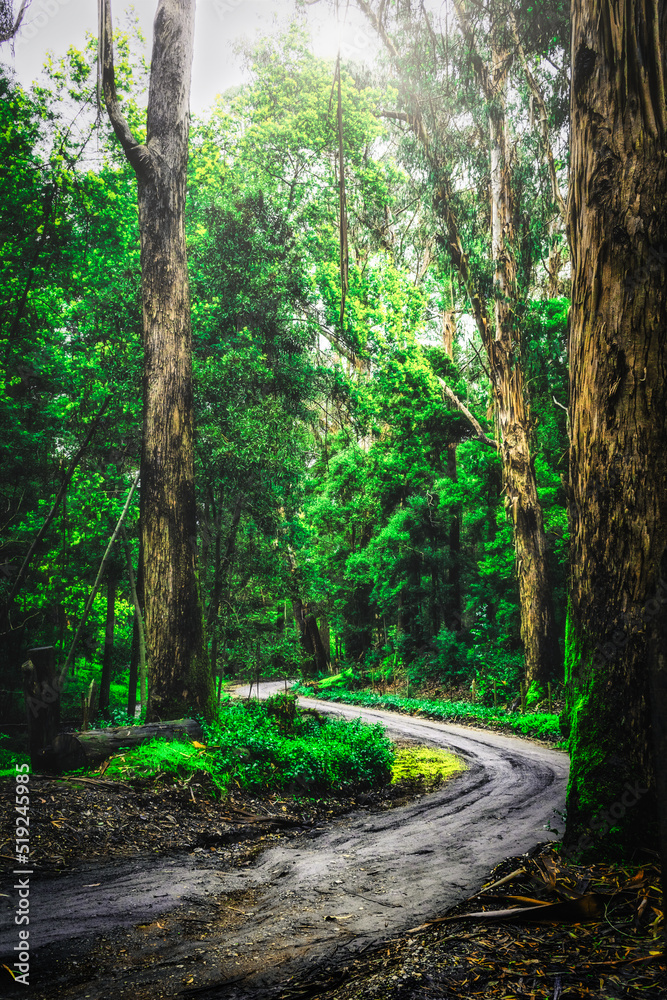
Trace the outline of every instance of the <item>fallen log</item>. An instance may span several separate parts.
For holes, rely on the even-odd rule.
[[[114,754],[157,738],[168,740],[201,740],[203,735],[201,725],[192,718],[172,721],[153,723],[140,726],[126,726],[72,733],[63,733],[56,736],[52,743],[41,752],[36,763],[39,770],[56,774],[78,769],[95,767]]]

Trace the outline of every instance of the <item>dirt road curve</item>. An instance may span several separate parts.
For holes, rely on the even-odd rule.
[[[30,939],[33,967],[38,974],[45,961],[55,970],[67,957],[84,956],[94,946],[109,954],[109,969],[101,956],[95,980],[59,988],[58,997],[171,997],[199,987],[198,998],[272,996],[271,985],[309,965],[352,956],[441,912],[478,889],[489,869],[508,856],[525,852],[551,837],[544,827],[564,806],[568,761],[563,753],[521,739],[389,713],[303,699],[304,706],[385,725],[390,735],[451,748],[465,760],[468,768],[439,791],[383,813],[356,812],[267,850],[249,867],[229,871],[192,855],[153,862],[149,871],[134,863],[111,863],[31,885]],[[201,935],[168,934],[180,912],[181,920],[200,921]],[[0,954],[12,953],[16,930],[5,925],[0,932]],[[150,925],[143,933],[143,961],[136,953],[136,924]],[[221,904],[236,915],[233,927],[218,920]],[[112,946],[105,950],[100,935]],[[229,983],[218,991],[213,984]]]

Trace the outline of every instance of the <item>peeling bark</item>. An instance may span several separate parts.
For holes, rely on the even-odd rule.
[[[622,6],[608,0],[588,0],[574,5],[572,15],[571,179],[569,214],[573,277],[569,351],[572,434],[570,477],[571,564],[566,659],[567,702],[572,762],[567,808],[567,842],[574,848],[596,843],[627,853],[643,843],[657,847],[658,801],[666,802],[667,645],[664,625],[667,559],[667,252],[667,110],[664,81],[667,70],[667,3],[631,0]],[[631,808],[627,804],[628,786],[639,789]],[[663,838],[667,837],[667,815],[663,815]]]

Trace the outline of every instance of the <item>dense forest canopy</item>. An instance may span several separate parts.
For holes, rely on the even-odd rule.
[[[304,15],[280,33],[241,45],[247,78],[190,121],[184,218],[191,324],[194,489],[188,522],[176,519],[182,560],[190,557],[201,602],[186,605],[204,621],[206,647],[195,654],[214,675],[313,676],[345,669],[442,692],[474,688],[476,698],[540,702],[563,684],[566,647],[569,441],[567,331],[571,289],[567,220],[570,88],[570,11],[561,1],[432,4],[360,2],[356,5],[378,46],[372,64],[360,63],[356,49],[329,62],[312,54]],[[0,80],[2,220],[0,346],[2,483],[0,539],[4,713],[17,712],[21,662],[30,647],[55,646],[57,662],[94,665],[101,673],[101,709],[108,708],[110,683],[129,672],[128,712],[134,713],[144,643],[136,604],[147,618],[149,689],[157,677],[152,600],[161,578],[149,529],[148,431],[142,427],[142,396],[148,398],[146,264],[138,234],[151,212],[137,212],[155,179],[141,159],[157,126],[145,114],[150,67],[137,31],[113,34],[114,65],[99,98],[96,39],[49,60],[43,82],[25,89],[4,69]],[[140,466],[143,484],[132,500],[92,601],[91,588]]]
[[[373,664],[396,658],[416,676],[486,684],[494,676],[514,691],[523,671],[511,533],[503,509],[492,405],[479,336],[469,322],[465,291],[449,260],[413,137],[391,114],[403,105],[395,76],[373,82],[352,66],[341,68],[348,256],[347,299],[341,324],[338,129],[331,97],[334,67],[311,56],[304,30],[295,25],[285,37],[263,39],[245,53],[251,79],[192,124],[187,213],[194,346],[199,547],[208,630],[223,669],[254,658],[258,639],[277,666],[311,669],[284,624],[284,604],[299,602],[333,635],[333,657]],[[30,95],[5,78],[5,114],[17,124],[5,134],[12,165],[6,194],[4,310],[6,386],[3,445],[17,475],[6,478],[5,584],[54,499],[46,484],[58,480],[107,393],[112,397],[98,433],[80,463],[19,599],[29,645],[55,644],[64,655],[131,479],[140,448],[140,328],[138,245],[131,175],[103,121],[72,134],[69,116],[91,104],[96,80],[93,44],[51,66],[52,85]],[[563,620],[565,414],[552,400],[566,400],[564,348],[566,299],[547,296],[541,260],[549,241],[538,218],[552,207],[533,180],[522,184],[526,221],[537,234],[524,251],[527,287],[521,323],[535,404],[534,431],[561,629]],[[481,149],[475,164],[461,142],[459,209],[477,281],[490,287],[488,233],[476,196],[489,180]],[[130,656],[132,609],[124,558],[117,552],[107,574],[118,581],[114,662],[120,667]],[[138,124],[145,69],[131,39],[117,38],[119,74],[128,116]],[[101,645],[107,604],[102,590],[91,612],[81,656]],[[485,428],[484,435],[448,401],[451,389]]]

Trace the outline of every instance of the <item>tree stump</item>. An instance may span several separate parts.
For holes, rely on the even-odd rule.
[[[55,672],[54,647],[40,647],[29,650],[29,659],[22,665],[23,683],[29,735],[29,749],[32,771],[36,770],[44,750],[57,736],[60,722],[60,691]]]

